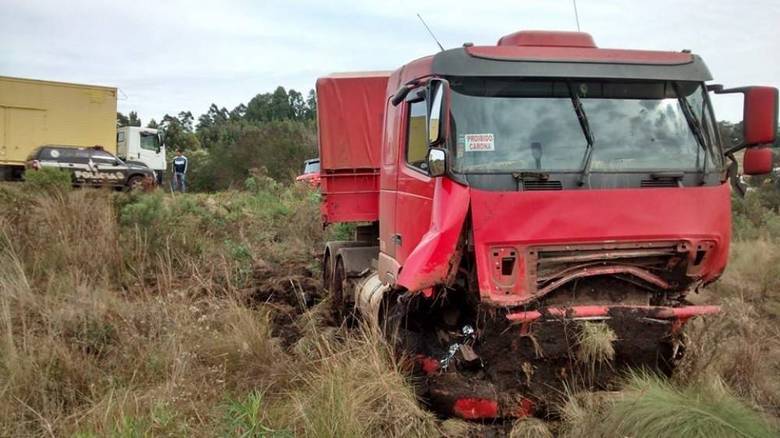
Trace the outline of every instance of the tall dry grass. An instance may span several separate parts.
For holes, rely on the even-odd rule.
[[[0,436],[214,436],[367,435],[407,436],[436,434],[436,421],[416,403],[412,389],[393,354],[378,339],[352,335],[328,325],[327,304],[308,309],[319,298],[317,256],[323,236],[314,195],[298,188],[274,187],[247,192],[229,192],[213,195],[118,194],[95,190],[45,190],[37,192],[15,186],[0,186],[0,413]]]
[[[777,377],[780,376],[780,336],[774,320],[764,319],[754,305],[735,298],[730,298],[724,301],[721,314],[706,319],[690,322],[687,330],[688,342],[686,354],[677,369],[674,379],[681,384],[700,383],[721,379],[729,386],[734,393],[750,404],[775,416],[780,416],[780,382]]]
[[[777,324],[780,313],[780,245],[779,236],[774,237],[765,235],[757,239],[733,241],[730,263],[723,277],[707,292],[708,300],[718,302],[722,305],[722,312],[718,315],[693,321],[687,325],[688,348],[675,376],[676,381],[681,383],[710,381],[721,378],[735,394],[755,407],[780,418],[780,382],[777,378],[780,374],[780,328]]]
[[[402,370],[402,364],[385,341],[373,330],[364,327],[357,335],[346,336],[341,342],[330,337],[319,337],[314,353],[303,363],[283,404],[286,412],[292,413],[292,418],[285,417],[288,426],[296,435],[316,437],[329,436],[357,437],[370,436],[431,436],[439,433],[434,416],[420,405]]]
[[[491,425],[436,419],[417,402],[403,362],[370,330],[351,332],[333,323],[319,294],[317,256],[325,235],[319,223],[316,194],[265,182],[250,189],[209,195],[120,194],[96,190],[38,189],[0,185],[0,413],[0,436],[466,436],[494,432]],[[690,323],[688,353],[672,382],[633,381],[622,394],[572,394],[561,412],[561,422],[544,425],[534,419],[500,425],[511,436],[597,436],[606,424],[627,435],[640,436],[647,431],[707,431],[710,426],[696,419],[696,410],[756,419],[771,430],[780,405],[777,315],[780,249],[766,232],[759,239],[735,242],[730,268],[708,298],[724,301],[723,315]],[[673,429],[624,429],[614,418],[672,418],[663,403],[689,406],[685,417],[675,417]],[[609,362],[609,333],[588,354],[597,362]],[[724,381],[724,391],[711,391],[712,382]]]
[[[2,332],[0,359],[0,436],[65,435],[82,431],[101,435],[127,432],[150,433],[217,429],[218,406],[227,393],[275,380],[271,370],[285,363],[271,333],[269,312],[248,303],[254,248],[263,245],[262,237],[248,236],[244,240],[225,242],[226,230],[210,229],[224,220],[224,228],[249,230],[240,210],[233,218],[199,198],[175,204],[161,194],[127,195],[94,190],[56,190],[30,191],[28,187],[2,186],[0,193],[3,208],[0,214],[0,324]],[[297,255],[283,254],[278,260],[285,261]]]

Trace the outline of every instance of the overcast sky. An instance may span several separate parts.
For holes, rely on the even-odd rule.
[[[460,1],[363,1],[341,0],[315,1],[170,1],[0,0],[0,75],[106,85],[119,87],[118,111],[137,110],[143,121],[188,109],[198,116],[213,102],[229,109],[261,92],[272,91],[278,84],[307,93],[318,76],[336,71],[363,70],[392,70],[410,60],[438,50],[414,14],[421,13],[447,49],[469,41],[478,44],[493,44],[500,36],[520,29],[577,30],[571,0]],[[758,85],[780,86],[780,0],[577,0],[581,29],[591,33],[600,47],[669,50],[690,49],[704,58],[717,82],[727,86]],[[719,119],[741,120],[741,106],[720,104]]]

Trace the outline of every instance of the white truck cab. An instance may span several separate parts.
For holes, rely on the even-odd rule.
[[[158,184],[162,184],[162,177],[166,169],[166,152],[161,132],[156,129],[131,126],[117,128],[117,155],[126,162],[133,163],[140,163],[154,170],[157,178]]]

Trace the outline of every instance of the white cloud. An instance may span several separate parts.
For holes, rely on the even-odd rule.
[[[280,85],[306,91],[313,86],[316,77],[333,71],[393,69],[412,59],[435,52],[436,47],[414,14],[420,12],[446,47],[454,47],[468,40],[478,44],[493,44],[501,35],[521,29],[576,29],[570,0],[542,0],[482,2],[453,0],[427,2],[334,0],[327,3],[313,0],[280,2],[242,0],[211,2],[138,0],[131,4],[99,1],[3,0],[0,4],[0,74],[118,86],[128,98],[119,102],[120,111],[137,110],[144,120],[187,109],[198,115],[213,102],[229,108]],[[780,3],[772,0],[738,1],[612,1],[578,0],[581,29],[592,33],[600,46],[667,50],[691,49],[705,58],[716,81],[729,86],[761,84],[780,86],[780,43],[774,27],[780,17]],[[737,119],[741,115],[733,104],[720,112],[722,118]]]

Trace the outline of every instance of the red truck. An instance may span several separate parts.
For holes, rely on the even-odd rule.
[[[716,280],[726,268],[731,234],[731,187],[739,172],[732,154],[744,148],[744,175],[769,173],[777,124],[778,89],[767,87],[724,88],[714,84],[702,59],[693,53],[598,48],[589,33],[522,31],[502,37],[495,46],[466,45],[413,61],[392,72],[336,74],[318,79],[317,89],[323,223],[356,223],[354,241],[327,242],[323,257],[324,280],[336,308],[393,324],[393,338],[425,376],[424,395],[435,410],[469,419],[517,417],[541,412],[567,381],[584,380],[596,387],[608,387],[615,373],[625,367],[645,366],[668,373],[685,350],[681,328],[692,317],[719,312],[717,306],[691,304],[685,296]],[[575,359],[578,331],[584,322],[605,324],[616,334],[614,359],[586,377],[584,366]],[[744,95],[744,143],[726,150],[717,129],[709,93],[740,93]]]
[[[309,159],[304,162],[304,166],[303,173],[296,177],[296,182],[303,183],[314,189],[318,189],[320,184],[320,161],[318,157],[314,159]]]

